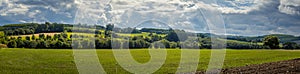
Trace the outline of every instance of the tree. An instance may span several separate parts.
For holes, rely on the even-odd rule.
[[[18,30],[19,33],[17,34],[23,35],[27,34],[26,33],[24,29],[21,28],[19,29]]]
[[[30,40],[30,37],[28,36],[26,36],[26,40]]]
[[[14,35],[14,31],[12,30],[3,31],[5,32],[5,35]]]
[[[32,34],[32,32],[28,29],[24,29],[26,35],[27,34]]]
[[[166,37],[167,40],[170,41],[179,42],[179,41],[183,42],[189,37],[183,32],[181,32],[177,31],[179,32],[171,31]]]
[[[33,29],[30,29],[29,32],[29,34],[34,34],[35,33]]]
[[[22,40],[22,37],[20,36],[16,39]]]
[[[36,48],[38,44],[36,41],[29,41],[29,43],[27,45],[28,48]]]
[[[46,38],[45,37],[45,34],[39,34],[39,38],[42,39]]]
[[[112,35],[112,31],[105,31],[105,37],[111,37]]]
[[[168,41],[172,41],[176,42],[180,41],[176,33],[177,32],[170,32],[166,37],[166,38]]]
[[[263,39],[264,46],[267,46],[271,48],[272,49],[278,49],[279,47],[279,38],[275,36],[268,36]]]
[[[57,41],[55,45],[57,48],[63,48],[64,46],[63,42],[61,41]]]
[[[14,41],[10,41],[7,46],[10,48],[17,48],[17,44],[16,41],[12,40]]]
[[[299,48],[298,44],[294,42],[287,42],[283,44],[283,48],[286,49],[295,49]]]
[[[26,44],[24,43],[26,42],[20,39],[18,39],[17,41],[16,39],[17,47],[19,48],[23,48]]]
[[[31,40],[36,40],[36,39],[35,35],[32,35]]]
[[[47,40],[51,40],[52,38],[52,36],[48,35],[46,37]]]
[[[72,45],[73,49],[81,49],[82,47],[80,40],[73,40],[73,41]]]
[[[106,26],[105,33],[105,37],[111,37],[114,26],[113,24],[109,24],[107,25]]]
[[[61,34],[63,38],[68,38],[68,34],[65,32]]]
[[[175,42],[170,42],[169,44],[169,48],[175,48],[179,45]]]
[[[151,39],[146,41],[150,42],[154,42],[157,41],[162,40],[161,36],[160,36],[156,34],[151,33],[147,36],[151,37]]]
[[[42,40],[41,42],[40,40],[37,46],[39,48],[48,48],[48,43],[47,42]]]
[[[53,39],[55,39],[55,40],[59,38],[59,34],[54,34]],[[70,38],[71,38],[71,37],[70,36]]]
[[[113,31],[114,25],[115,24],[110,24],[106,25],[106,31]]]

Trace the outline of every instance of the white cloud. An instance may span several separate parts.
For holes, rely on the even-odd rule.
[[[300,1],[298,0],[280,0],[280,6],[278,7],[280,12],[293,15],[300,15]]]
[[[68,22],[72,20],[77,7],[76,8],[76,4],[74,4],[74,0],[1,0],[0,3],[0,17],[2,21],[0,21],[2,24],[11,23],[19,23],[17,22],[23,23],[24,21],[31,22],[32,22],[33,19],[36,22],[44,22],[46,21],[55,22],[63,20]],[[23,20],[22,22],[18,20]]]
[[[222,13],[227,14],[247,14],[251,12],[258,11],[259,11],[264,8],[265,8],[266,5],[271,3],[277,0],[216,0],[218,1],[219,9],[220,11],[221,9]]]

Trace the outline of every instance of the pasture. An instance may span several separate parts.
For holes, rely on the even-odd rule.
[[[74,60],[73,55],[73,50],[69,49],[30,49],[0,49],[0,73],[6,73],[10,74],[23,73],[35,74],[39,73],[56,74],[78,74]],[[235,67],[244,66],[252,64],[258,64],[270,62],[300,58],[300,51],[280,50],[227,50],[226,56],[223,68],[228,68]],[[189,50],[167,49],[167,57],[165,62],[163,66],[157,71],[154,73],[175,73],[179,65],[181,55],[181,51],[191,51],[191,53],[196,53],[200,52],[200,58],[198,64],[198,71],[202,71],[206,70],[209,62],[211,50]],[[105,71],[110,74],[121,73],[130,73],[117,64],[116,60],[114,58],[113,51],[108,49],[97,50],[98,57]],[[137,50],[131,50],[131,54],[135,60],[141,63],[145,63],[150,60],[150,56],[148,53],[149,51],[145,49],[139,49]],[[121,52],[124,50],[118,50]],[[189,63],[194,63],[192,62],[186,62]]]

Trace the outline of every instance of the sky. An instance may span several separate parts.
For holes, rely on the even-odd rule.
[[[73,24],[77,23],[88,24],[97,24],[104,25],[109,23],[113,23],[119,27],[146,27],[169,28],[183,29],[188,31],[197,32],[210,32],[207,22],[203,16],[204,14],[200,11],[210,10],[219,13],[224,22],[224,26],[227,34],[234,35],[257,36],[269,34],[281,34],[300,35],[300,12],[300,0],[218,0],[214,3],[208,3],[203,0],[0,0],[0,24],[24,23],[37,22],[39,23],[46,22],[68,23]],[[212,18],[209,20],[215,22]]]

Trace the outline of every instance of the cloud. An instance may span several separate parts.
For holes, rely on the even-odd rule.
[[[279,8],[280,12],[293,15],[300,15],[300,1],[298,0],[281,0],[280,3],[280,4]]]
[[[281,9],[280,11],[280,6],[282,5],[282,1],[280,0],[260,0],[263,2],[258,5],[255,5],[254,8],[256,8],[255,10],[247,11],[247,13],[224,13],[224,17],[228,31],[227,32],[231,34],[235,34],[237,33],[241,35],[256,35],[256,36],[268,34],[273,34],[277,33],[284,34],[289,34],[298,35],[299,31],[295,30],[296,29],[291,29],[291,27],[300,28],[300,24],[299,26],[300,20],[299,15],[283,13]],[[240,29],[236,29],[235,26],[239,26],[240,25],[246,25],[243,27],[237,27]]]
[[[73,17],[74,19],[74,14],[77,8],[75,3],[74,5],[74,0],[1,0],[0,3],[0,12],[1,24],[17,23],[30,22],[43,22],[47,21],[52,22],[57,22],[62,20],[68,22],[72,21]],[[22,22],[18,21],[20,20],[24,20]]]
[[[198,32],[209,32],[209,28],[204,20],[203,16],[200,12],[200,10],[214,10],[214,12],[222,12],[227,29],[227,33],[231,34],[248,35],[259,35],[277,33],[282,33],[289,34],[300,35],[298,29],[300,26],[300,0],[216,0],[218,4],[209,4],[196,0],[110,0],[112,1],[104,0],[0,0],[0,24],[18,23],[31,22],[46,22],[44,21],[63,23],[78,23],[95,24],[99,24],[103,25],[109,23],[116,23],[120,27],[131,27],[136,26],[142,23],[151,24],[155,24],[159,26],[158,24],[167,25],[170,27],[175,28],[188,30],[192,30]]]

